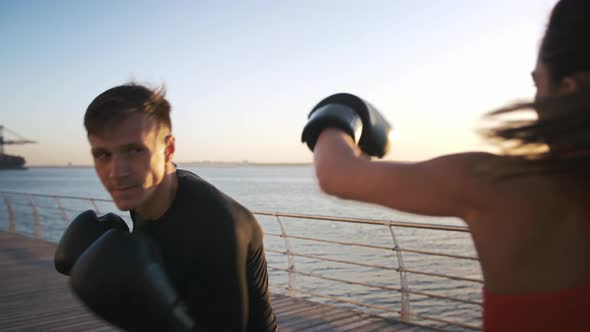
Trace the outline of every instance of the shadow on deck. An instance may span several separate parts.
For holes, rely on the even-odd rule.
[[[81,305],[71,292],[67,285],[67,277],[61,275],[53,269],[53,255],[56,245],[52,243],[15,234],[0,231],[0,331],[114,331],[118,330],[96,317]],[[277,316],[280,330],[284,332],[291,331],[402,331],[406,332],[435,331],[426,328],[351,310],[277,294],[272,294],[273,308]]]

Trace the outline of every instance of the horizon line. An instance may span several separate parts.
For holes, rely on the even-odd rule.
[[[206,160],[202,161],[178,162],[174,163],[179,166],[205,165],[210,166],[309,166],[313,164],[312,162],[261,162],[239,161],[213,161]],[[46,165],[41,164],[37,165],[27,165],[26,168],[92,168],[95,167],[91,164],[52,164]]]

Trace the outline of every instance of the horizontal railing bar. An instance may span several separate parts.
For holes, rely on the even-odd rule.
[[[316,259],[323,261],[328,261],[333,262],[353,265],[357,266],[370,267],[398,272],[405,272],[415,274],[431,276],[450,279],[470,282],[479,283],[483,284],[483,280],[463,277],[451,275],[442,274],[430,272],[406,269],[402,269],[394,267],[353,262],[354,261],[341,260],[300,253],[275,250],[269,249],[265,249],[265,251],[270,252],[286,255],[290,255],[309,258]]]
[[[375,309],[390,313],[401,314],[401,311],[382,306],[367,304],[360,302],[354,301],[317,293],[308,291],[298,288],[291,288],[283,286],[279,286],[271,285],[270,287],[278,289],[283,289],[288,291],[292,291],[328,299],[339,302],[356,305],[373,309]],[[475,326],[467,324],[421,314],[410,312],[408,314],[414,317],[437,322],[455,326],[477,330],[480,330],[480,327]],[[415,322],[412,323],[414,324],[427,327],[429,326],[418,324]]]
[[[252,211],[253,214],[270,216],[274,216],[304,219],[309,219],[327,221],[335,221],[364,224],[399,227],[438,230],[465,232],[469,232],[468,228],[464,226],[445,225],[441,225],[425,223],[420,223],[406,222],[383,220],[352,218],[315,215],[296,214],[290,213],[272,212]]]
[[[372,284],[360,282],[353,281],[344,279],[334,278],[307,272],[303,272],[298,270],[293,269],[289,270],[289,269],[278,268],[273,266],[269,266],[268,268],[274,270],[284,271],[316,278],[349,284],[375,288],[392,291],[403,292],[400,288]],[[439,295],[418,291],[410,290],[404,290],[405,293],[433,298],[447,300],[480,306],[482,306],[482,302],[461,299],[455,298]]]
[[[44,207],[36,205],[35,204],[36,207],[41,209],[44,210],[54,210],[58,212],[64,211],[71,212],[78,212],[80,213],[86,210],[83,209],[76,209],[68,208],[64,207],[63,210],[61,208],[55,207],[56,208],[48,207]],[[130,216],[125,214],[118,215],[118,216],[124,219],[128,219],[132,218]],[[22,204],[22,206],[28,206],[30,209],[30,204]],[[17,205],[19,204],[14,204]]]
[[[397,249],[402,252],[414,253],[432,256],[438,256],[452,258],[468,260],[479,261],[478,257],[449,254],[443,253],[426,251],[414,249],[401,248]]]
[[[274,233],[263,233],[266,235],[277,237],[282,237],[306,240],[325,243],[336,244],[347,246],[352,246],[368,248],[375,249],[394,250],[398,250],[402,252],[408,252],[421,254],[433,256],[439,256],[459,259],[472,260],[478,261],[477,257],[470,256],[466,256],[434,252],[412,249],[399,248],[384,246],[365,244],[361,244],[350,242],[346,242],[320,239],[316,238],[296,236],[290,235],[286,235]]]
[[[280,250],[265,249],[265,251],[270,252],[277,253],[285,255],[290,255],[299,257],[303,257],[321,260],[322,261],[326,261],[353,265],[365,267],[369,267],[392,271],[399,272],[399,268],[385,266],[379,265],[375,265],[363,263],[359,263],[351,261],[342,260],[322,257],[307,254],[303,254],[295,252],[279,251]]]
[[[383,220],[352,218],[338,217],[315,215],[298,214],[277,212],[252,211],[253,214],[258,215],[275,216],[292,218],[309,219],[327,221],[335,221],[376,225],[380,225],[400,227],[425,229],[436,230],[442,230],[462,232],[469,232],[468,228],[464,226],[442,225],[423,223],[403,222],[397,221]],[[81,200],[87,200],[103,202],[112,202],[111,199],[61,195],[53,195],[33,193],[8,191],[0,191],[0,193],[20,195],[27,195],[41,197],[74,199]]]
[[[46,210],[58,210],[60,209],[56,206],[54,207],[50,206],[46,206],[35,203],[34,205],[37,209],[38,208]],[[11,202],[13,206],[21,206],[26,207],[24,206],[31,208],[31,204],[29,203],[23,203],[15,202]]]
[[[54,217],[62,221],[63,221],[63,216],[59,215],[54,215],[46,213],[40,212],[38,212],[38,216],[42,219],[49,219],[53,217]],[[128,220],[131,218],[127,216],[122,216],[120,217],[124,220]],[[46,209],[41,209],[41,211],[44,211]],[[62,211],[58,209],[57,211],[60,212]],[[41,225],[42,227],[47,225]],[[30,209],[30,204],[29,207]],[[78,210],[73,210],[76,211]],[[71,217],[70,219],[72,219]]]
[[[0,193],[10,194],[15,195],[27,195],[39,197],[58,198],[62,198],[80,200],[91,200],[103,202],[112,202],[112,200],[110,199],[99,198],[85,197],[76,196],[58,195],[41,194],[35,193],[20,192],[6,191],[0,191]]]
[[[45,210],[51,210],[60,211],[64,210],[70,212],[76,212],[84,210],[82,209],[75,209],[67,207],[63,207],[63,209],[57,206],[47,206],[43,205],[35,204],[35,207]],[[12,205],[17,206],[21,206],[30,208],[31,207],[30,203],[11,202]]]
[[[360,244],[356,243],[328,240],[321,239],[308,237],[295,236],[291,235],[286,235],[275,233],[264,233],[267,235],[277,237],[286,237],[296,239],[306,240],[319,242],[335,244],[351,246],[363,247],[375,249],[393,250],[393,247],[375,245],[365,244]]]
[[[292,269],[291,270],[282,268],[278,268],[273,266],[268,266],[269,269],[284,271],[299,274],[318,278],[328,280],[349,284],[359,285],[361,286],[377,288],[384,290],[387,290],[401,292],[402,290],[398,288],[387,286],[376,285],[359,282],[342,279],[327,277],[324,276]]]
[[[82,209],[79,209],[65,208],[64,206],[64,210],[68,211],[69,212],[82,212],[86,210]],[[88,207],[87,209],[89,209]],[[123,217],[122,215],[121,217]]]
[[[82,209],[78,209],[64,208],[65,211],[72,212],[78,212],[80,213],[86,210]],[[127,214],[116,214],[123,219],[126,219],[131,220],[131,217]],[[55,210],[60,210],[61,212],[61,209],[57,209]]]
[[[422,271],[407,269],[400,269],[401,272],[404,272],[414,274],[429,276],[444,278],[461,281],[471,282],[475,283],[484,284],[483,280],[479,279],[469,278],[452,275],[448,275],[431,272]]]

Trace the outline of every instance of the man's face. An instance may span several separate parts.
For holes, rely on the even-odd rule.
[[[163,127],[159,128],[156,121],[142,114],[134,114],[114,124],[99,135],[90,135],[89,139],[95,167],[98,176],[119,209],[123,211],[137,209],[147,205],[164,177],[168,159],[171,158],[170,149],[167,148],[170,141],[169,129]]]

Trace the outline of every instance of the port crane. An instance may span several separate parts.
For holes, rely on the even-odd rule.
[[[23,137],[11,130],[1,125],[0,126],[0,155],[4,155],[4,145],[23,144],[36,143],[36,141],[29,140]],[[5,139],[3,133],[4,129],[12,135],[18,138],[18,139],[13,140],[9,139]]]

